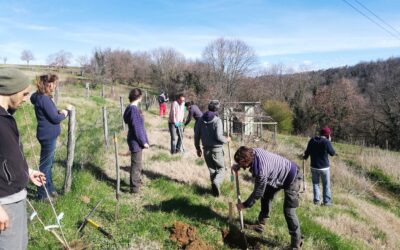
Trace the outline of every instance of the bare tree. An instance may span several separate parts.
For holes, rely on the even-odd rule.
[[[29,66],[29,62],[33,60],[35,60],[33,53],[29,50],[23,50],[21,54],[20,60],[21,59],[22,61],[26,61],[28,66]]]
[[[167,89],[168,91],[173,92],[181,91],[176,84],[172,79],[176,79],[176,77],[184,70],[186,58],[179,52],[172,48],[159,48],[152,51],[153,70],[152,75],[152,81],[156,83],[159,87],[163,89]]]
[[[132,54],[133,58],[134,70],[134,76],[133,80],[139,84],[141,82],[145,82],[149,80],[151,71],[151,56],[149,53],[145,52],[137,51]]]
[[[90,62],[87,56],[85,55],[81,55],[83,56],[79,56],[76,60],[76,61],[80,66],[80,74],[82,77],[85,70],[85,68],[87,68],[90,63]]]
[[[241,78],[249,74],[257,62],[257,58],[253,49],[244,42],[240,40],[230,40],[222,38],[219,38],[208,45],[203,51],[202,56],[205,63],[209,66],[210,74],[210,83],[217,88],[216,98],[224,99],[228,99],[233,97]]]
[[[53,66],[59,68],[64,68],[71,63],[72,54],[63,50],[60,50],[59,52],[49,55],[47,59],[47,62],[49,66]]]
[[[3,58],[3,63],[6,64],[8,59],[5,55]]]

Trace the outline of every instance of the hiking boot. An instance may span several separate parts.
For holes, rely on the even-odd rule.
[[[212,195],[215,197],[219,197],[220,195],[220,191],[218,187],[216,186],[218,185],[212,184]]]
[[[245,224],[245,228],[252,230],[259,233],[263,233],[265,229],[266,219],[262,219],[258,220],[255,224]]]
[[[266,226],[258,223],[256,224],[245,224],[245,228],[248,229],[252,230],[259,233],[263,233],[265,229],[264,227]]]
[[[291,244],[290,248],[294,250],[300,250],[302,247],[304,240],[304,236],[300,236],[302,237],[299,239],[292,238],[291,240]]]

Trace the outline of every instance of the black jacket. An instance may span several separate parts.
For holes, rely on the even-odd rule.
[[[336,155],[335,154],[335,151],[332,146],[331,142],[325,137],[321,136],[316,136],[309,141],[307,148],[304,154],[304,159],[307,159],[309,155],[310,157],[311,155],[311,167],[319,169],[327,168],[330,164],[329,163],[328,154],[332,156]]]
[[[22,151],[19,139],[19,134],[16,122],[13,116],[10,115],[4,108],[0,106],[0,198],[2,198],[16,193],[22,190],[27,186],[29,179],[29,172],[27,163]]]

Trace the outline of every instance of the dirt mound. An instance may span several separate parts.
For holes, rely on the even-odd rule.
[[[196,234],[197,229],[194,227],[186,224],[180,221],[176,221],[169,229],[171,233],[170,238],[171,240],[176,242],[185,249],[188,250],[212,250],[212,247],[211,247],[206,243],[199,239],[197,239]]]
[[[270,242],[266,240],[256,236],[248,235],[242,232],[238,228],[234,226],[230,226],[230,228],[224,228],[222,231],[222,235],[224,243],[229,246],[233,248],[246,249],[260,249],[264,246],[267,246],[272,248],[278,245],[274,244],[274,242]]]

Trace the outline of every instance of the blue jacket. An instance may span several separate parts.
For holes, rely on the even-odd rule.
[[[314,168],[320,169],[327,168],[329,167],[329,163],[328,154],[332,156],[336,155],[335,154],[335,150],[333,148],[331,143],[326,137],[322,136],[317,136],[309,140],[309,142],[307,148],[304,154],[304,159],[307,159],[310,155],[311,159],[311,167]]]
[[[59,113],[57,108],[54,103],[49,96],[37,93],[32,94],[30,99],[35,108],[35,112],[38,124],[37,129],[37,139],[40,141],[54,140],[59,136],[61,131],[60,124],[66,117],[63,114]]]
[[[131,152],[137,152],[141,151],[144,147],[144,144],[148,143],[148,140],[146,132],[144,126],[144,120],[142,115],[140,111],[137,106],[133,105],[129,105],[126,109],[124,113],[124,120],[126,124],[127,124],[129,128],[127,140],[128,145]]]

